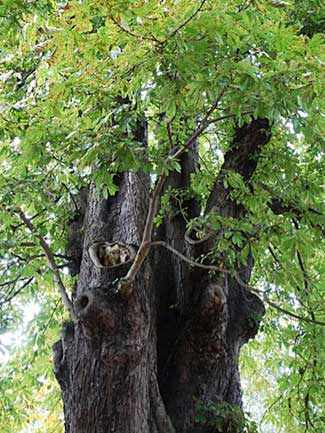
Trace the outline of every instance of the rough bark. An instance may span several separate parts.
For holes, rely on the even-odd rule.
[[[161,379],[163,395],[168,412],[178,433],[190,433],[209,432],[206,425],[195,424],[196,409],[199,402],[205,404],[226,402],[232,404],[241,405],[241,393],[238,366],[239,349],[243,344],[256,334],[258,322],[256,319],[264,314],[264,308],[262,302],[246,288],[253,266],[252,260],[248,260],[247,265],[234,269],[234,273],[241,276],[242,284],[231,278],[227,272],[208,276],[205,270],[191,269],[176,282],[180,293],[174,303],[178,306],[186,297],[186,305],[179,313],[177,326],[172,334],[174,352],[167,357],[169,365],[164,368]],[[230,189],[225,187],[223,181],[227,170],[234,170],[242,175],[248,184],[256,167],[261,148],[269,139],[269,126],[266,120],[260,119],[236,129],[233,143],[226,155],[223,166],[217,177],[207,205],[207,212],[214,211],[225,217],[242,218],[245,214],[245,209],[230,198]],[[192,245],[192,255],[200,255],[208,252],[217,240],[214,235],[205,241]],[[184,228],[182,233],[178,233],[176,237],[184,239]],[[189,249],[184,244],[183,252]],[[169,225],[174,223],[170,220]]]
[[[97,268],[89,256],[89,246],[98,241],[117,242],[136,247],[140,244],[149,199],[150,179],[143,174],[123,173],[119,179],[119,191],[115,196],[105,199],[99,197],[95,187],[90,186],[86,210],[82,223],[83,240],[82,253],[74,304],[78,322],[64,326],[61,340],[54,345],[54,369],[62,390],[66,433],[105,433],[110,432],[139,433],[208,433],[217,430],[196,421],[198,403],[229,403],[241,406],[241,394],[238,361],[240,347],[257,333],[259,317],[265,312],[262,302],[247,290],[246,284],[249,280],[253,264],[251,259],[234,270],[241,280],[231,277],[228,271],[212,274],[198,268],[193,268],[168,251],[161,249],[153,249],[137,276],[132,293],[127,299],[117,292],[117,280],[125,275],[130,264],[126,263],[112,268]],[[236,170],[249,183],[256,167],[261,149],[269,140],[269,126],[267,120],[259,119],[236,129],[233,142],[225,156],[225,162],[217,177],[206,210],[237,218],[245,217],[245,209],[231,200],[229,190],[224,187],[223,179],[227,170]],[[213,236],[202,242],[188,244],[185,239],[186,225],[181,213],[174,212],[154,236],[158,240],[163,240],[187,256],[196,256],[209,251],[218,236]],[[169,176],[166,188],[188,188],[190,175],[198,167],[195,142],[181,160],[182,173]],[[186,205],[190,217],[198,215],[199,210],[194,200],[189,200]],[[224,425],[224,432],[237,433],[228,426]]]

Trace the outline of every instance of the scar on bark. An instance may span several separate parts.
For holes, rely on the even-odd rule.
[[[134,258],[136,254],[136,250],[133,246],[125,244],[118,242],[113,243],[105,242],[96,242],[88,248],[89,255],[95,267],[100,268],[115,268],[120,266],[126,264],[130,263]]]

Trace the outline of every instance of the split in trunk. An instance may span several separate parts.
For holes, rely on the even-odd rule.
[[[159,246],[151,246],[149,254],[136,276],[129,296],[123,296],[118,289],[118,282],[127,274],[135,254],[141,243],[149,204],[150,178],[142,173],[124,173],[119,176],[119,192],[106,200],[99,196],[94,185],[89,188],[85,212],[79,214],[77,226],[83,227],[82,245],[78,243],[79,252],[74,252],[73,273],[78,275],[78,282],[74,296],[74,309],[78,320],[64,327],[61,340],[54,345],[55,373],[62,389],[66,433],[103,433],[112,432],[135,433],[211,433],[217,430],[210,425],[214,414],[211,408],[223,405],[241,405],[241,393],[238,363],[240,347],[257,333],[259,320],[264,313],[263,303],[247,288],[254,261],[249,255],[246,265],[238,264],[236,269],[212,272],[191,265],[169,250]],[[246,183],[250,183],[262,148],[270,138],[270,129],[267,119],[258,119],[236,129],[233,142],[217,177],[205,211],[214,212],[226,217],[245,218],[245,209],[231,199],[230,189],[224,186],[224,176],[229,169],[242,175]],[[186,223],[180,212],[175,212],[153,235],[153,240],[163,241],[182,254],[195,260],[199,255],[207,254],[218,239],[218,233],[199,241],[187,242]],[[182,173],[170,173],[164,186],[180,189],[189,187],[191,173],[197,169],[197,148],[194,140],[180,156]],[[115,264],[96,266],[90,250],[99,243],[130,252],[129,260],[121,260],[120,255]],[[191,218],[199,215],[199,209],[195,199],[186,202],[187,212]],[[239,433],[230,418],[224,420],[223,432]],[[226,266],[224,256],[209,265]],[[202,408],[206,408],[205,417],[197,417]],[[145,131],[141,135],[145,142]]]

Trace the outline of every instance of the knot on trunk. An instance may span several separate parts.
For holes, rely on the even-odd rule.
[[[101,289],[92,289],[86,291],[75,300],[74,305],[75,314],[80,321],[87,336],[91,337],[102,334],[103,332],[110,333],[115,326],[114,316],[112,306],[112,302],[110,302],[110,296]]]
[[[227,299],[223,287],[215,282],[210,282],[202,294],[201,303],[201,314],[205,316],[206,315],[210,315],[223,310],[225,303],[226,305]]]
[[[111,243],[102,241],[104,242],[96,242],[91,245],[88,250],[90,258],[95,266],[95,267],[100,268],[110,268],[108,269],[116,268],[125,267],[125,265],[130,265],[134,258],[136,254],[135,248],[131,245],[124,244],[119,242]]]

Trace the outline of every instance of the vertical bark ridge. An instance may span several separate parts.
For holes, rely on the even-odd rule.
[[[84,251],[77,290],[75,308],[79,321],[74,327],[72,335],[68,339],[64,336],[54,347],[55,357],[55,371],[62,390],[67,433],[103,433],[120,431],[127,433],[141,432],[174,433],[158,392],[153,394],[153,383],[156,376],[156,316],[154,284],[150,261],[146,262],[136,279],[134,291],[128,299],[122,298],[116,291],[114,280],[116,276],[110,269],[95,267],[88,254],[88,245],[96,241],[117,241],[130,244],[138,244],[144,227],[150,180],[141,174],[125,173],[121,176],[119,191],[115,197],[105,200],[99,198],[95,186],[90,189],[85,225]]]
[[[162,249],[156,249],[154,253],[155,284],[158,301],[157,311],[158,315],[157,332],[158,340],[157,344],[158,356],[158,382],[163,398],[168,398],[164,395],[170,391],[165,387],[169,370],[169,365],[177,343],[185,309],[188,304],[188,294],[191,283],[188,265],[174,255]],[[187,255],[189,251],[185,243],[184,236],[186,229],[186,222],[177,202],[172,200],[172,212],[166,218],[163,224],[156,233],[156,238],[163,239],[175,249]],[[190,189],[191,175],[198,169],[198,156],[197,143],[193,142],[187,151],[180,157],[181,173],[172,173],[166,182],[165,191],[170,188],[180,191]],[[190,197],[181,204],[189,219],[199,215],[199,207],[194,197]]]

